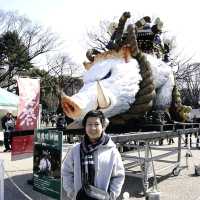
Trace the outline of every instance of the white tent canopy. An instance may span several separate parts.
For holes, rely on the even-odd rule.
[[[16,115],[17,113],[18,106],[19,100],[19,96],[16,95],[12,93],[7,91],[7,90],[0,88],[0,114],[1,116],[5,114],[6,112],[10,112]]]

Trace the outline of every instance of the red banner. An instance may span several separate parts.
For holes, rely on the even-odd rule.
[[[17,83],[18,83],[19,93],[19,101],[18,114],[16,122],[16,130],[32,130],[36,128],[37,126],[37,120],[39,116],[39,109],[40,89],[40,80],[38,79],[22,78],[18,78]]]
[[[33,154],[33,145],[34,135],[27,135],[23,136],[17,136],[12,138],[12,153],[11,160],[16,160],[23,159],[29,157],[31,157]]]

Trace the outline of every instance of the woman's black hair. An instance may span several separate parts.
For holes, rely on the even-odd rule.
[[[105,126],[105,117],[103,113],[104,112],[102,112],[99,110],[92,110],[88,112],[83,119],[82,122],[83,127],[85,128],[86,126],[87,119],[90,117],[95,117],[99,118],[103,127]]]

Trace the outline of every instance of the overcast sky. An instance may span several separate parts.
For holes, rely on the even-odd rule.
[[[180,53],[182,51],[182,56],[188,58],[193,56],[193,61],[200,61],[200,32],[199,23],[200,15],[198,3],[198,0],[183,1],[175,0],[156,0],[152,1],[148,0],[125,0],[121,1],[113,0],[102,0],[98,1],[92,0],[35,0],[0,0],[0,8],[4,10],[17,10],[20,15],[25,15],[32,21],[51,28],[53,32],[57,32],[59,35],[65,42],[66,49],[70,52],[71,56],[79,63],[83,62],[85,57],[86,45],[85,35],[87,30],[91,27],[98,24],[100,20],[106,19],[111,20],[115,17],[119,17],[125,11],[131,11],[132,16],[139,17],[148,15],[152,17],[160,17],[164,24],[165,30],[169,31],[169,34],[176,37],[177,47]]]

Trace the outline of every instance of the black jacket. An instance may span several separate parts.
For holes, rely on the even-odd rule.
[[[10,118],[5,115],[1,120],[1,124],[3,129],[6,129],[5,123],[9,120],[9,119]]]

